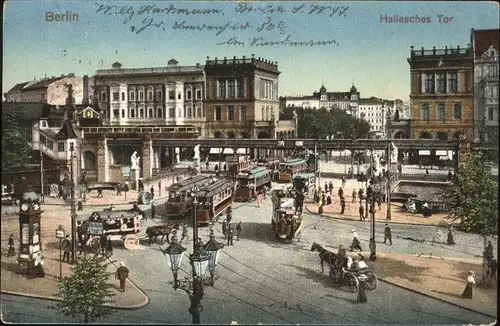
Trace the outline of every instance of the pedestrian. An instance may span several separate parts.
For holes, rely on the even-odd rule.
[[[234,230],[230,224],[228,225],[227,234],[227,246],[233,246],[233,244]]]
[[[155,218],[156,210],[154,203],[153,199],[152,201],[151,199],[151,218],[153,219]]]
[[[345,176],[342,176],[341,180],[342,182],[342,188],[345,188],[346,180]]]
[[[327,192],[328,192],[329,186],[325,180],[324,187],[324,191]]]
[[[140,179],[139,177],[138,182],[138,188],[139,188],[138,190],[139,192],[144,191],[144,184],[141,177]]]
[[[12,233],[9,238],[8,243],[9,247],[7,256],[10,257],[15,255],[14,242],[14,236]]]
[[[116,196],[120,196],[121,194],[122,187],[122,183],[121,182],[117,184],[116,189],[117,193],[116,191]]]
[[[359,282],[358,291],[357,303],[367,303],[367,295],[365,287],[366,287],[365,283],[367,279],[367,276],[363,274],[358,277]]]
[[[210,170],[209,169],[209,162],[207,159],[206,164],[206,171]]]
[[[388,239],[391,246],[392,244],[392,232],[388,224],[386,222],[384,232],[384,244],[386,244],[386,242]]]
[[[150,191],[151,195],[151,199],[155,198],[154,197],[154,188],[155,187],[151,186]]]
[[[263,188],[263,200],[266,200],[267,192],[268,192],[268,188],[269,187],[265,186]]]
[[[343,197],[344,194],[343,189],[341,186],[338,191],[338,194],[339,198]]]
[[[461,296],[463,298],[468,299],[472,299],[473,297],[473,288],[476,283],[474,277],[474,273],[473,271],[469,271],[468,276],[466,280],[467,281],[466,286]]]
[[[158,182],[158,196],[161,196],[161,190],[162,184],[160,179]]]
[[[108,236],[107,238],[106,247],[107,255],[108,257],[112,256],[113,252],[113,244],[111,238],[111,236]]]
[[[189,240],[188,237],[188,231],[187,224],[185,221],[182,226],[182,234],[181,238],[180,243],[182,243],[185,237],[188,241]]]
[[[380,194],[379,196],[377,196],[376,200],[378,207],[379,212],[381,209],[382,200],[382,196]]]
[[[448,228],[447,241],[448,245],[454,245],[455,243],[453,233],[453,226],[450,225],[449,230]]]
[[[103,235],[105,234],[101,235],[100,240],[101,252],[102,256],[104,256],[106,255],[106,251],[107,239],[105,235]]]
[[[332,199],[330,194],[328,194],[326,198],[326,205],[328,206],[332,205]]]
[[[125,292],[125,286],[127,277],[128,279],[129,273],[129,269],[125,266],[123,262],[120,262],[119,266],[116,271],[115,275],[115,279],[119,279],[120,289],[120,291]]]
[[[78,200],[77,205],[77,211],[83,211],[83,205],[82,200]]]
[[[353,188],[352,193],[352,203],[356,203],[356,196],[357,194],[356,189]]]
[[[222,223],[222,232],[224,236],[225,239],[227,239],[227,233],[228,225],[227,220],[224,220]]]
[[[363,203],[360,203],[359,210],[360,221],[364,221],[365,220],[364,207],[362,204]]]
[[[242,231],[242,222],[240,221],[237,225],[236,229],[236,233],[237,241],[241,240],[240,239],[240,238]]]
[[[319,203],[320,199],[320,198],[318,194],[318,190],[315,189],[314,191],[313,198],[314,202]]]
[[[319,203],[318,210],[318,214],[321,214],[319,215],[323,214],[324,209],[323,208],[323,203],[321,200]]]
[[[227,210],[227,212],[226,219],[228,224],[230,224],[232,219],[232,211],[230,206]]]
[[[340,214],[343,215],[345,211],[345,197],[342,196],[340,199],[341,210]]]
[[[64,251],[62,260],[64,263],[65,259],[69,264],[70,258],[71,246],[71,242],[69,239],[69,235],[66,235],[66,237],[62,242],[62,250]]]
[[[360,188],[358,191],[358,197],[360,201],[360,204],[364,196],[363,197],[364,192],[363,189]]]
[[[324,206],[326,203],[326,195],[324,191],[321,196],[321,201]]]
[[[328,185],[328,189],[331,194],[332,192],[334,187],[332,181],[330,181]],[[326,192],[326,187],[325,190]]]
[[[262,196],[262,190],[260,190],[257,195],[257,206],[260,207],[261,207],[263,199],[262,198],[263,194]]]

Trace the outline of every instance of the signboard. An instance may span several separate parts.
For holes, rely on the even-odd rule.
[[[436,156],[448,156],[448,151],[444,150],[436,150]]]
[[[89,222],[88,233],[91,235],[102,235],[103,233],[103,223],[101,222]]]
[[[131,167],[130,166],[126,166],[121,168],[122,176],[128,178],[126,177],[130,177],[131,169]]]
[[[430,154],[430,150],[419,150],[419,155],[425,156],[429,156]]]
[[[38,243],[39,241],[39,234],[40,228],[39,223],[34,223],[33,226],[33,243]]]
[[[29,244],[29,224],[22,224],[22,244]]]
[[[65,235],[64,230],[56,230],[56,238],[59,239],[64,239]]]

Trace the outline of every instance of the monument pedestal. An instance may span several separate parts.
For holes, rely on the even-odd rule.
[[[140,169],[139,167],[132,167],[131,172],[131,180],[133,181],[134,189],[134,190],[138,190],[139,188]]]

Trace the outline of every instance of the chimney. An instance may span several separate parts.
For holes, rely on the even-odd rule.
[[[448,49],[446,45],[445,47],[445,54],[449,53],[448,52]]]
[[[89,105],[89,87],[88,82],[89,84],[89,79],[88,75],[84,75],[83,78],[83,91],[82,104],[87,105]]]

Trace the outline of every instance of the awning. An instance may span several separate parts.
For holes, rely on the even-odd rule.
[[[430,156],[430,150],[419,150],[419,155],[426,156]]]

